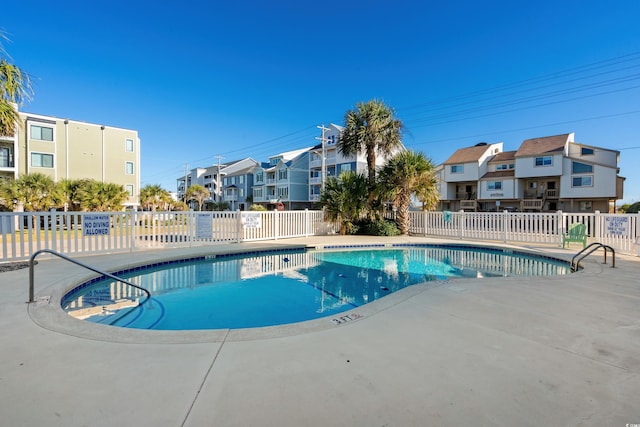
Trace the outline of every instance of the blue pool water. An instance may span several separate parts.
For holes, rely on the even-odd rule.
[[[65,295],[61,305],[72,316],[98,323],[131,328],[169,330],[248,328],[286,324],[335,315],[356,308],[414,284],[457,277],[475,278],[522,275],[547,275],[568,274],[567,262],[500,250],[442,246],[416,246],[388,249],[272,252],[186,260],[115,274],[149,290],[153,298],[147,300],[141,292],[130,286],[108,279],[93,281],[80,286]]]

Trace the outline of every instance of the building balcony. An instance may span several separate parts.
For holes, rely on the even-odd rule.
[[[309,180],[309,184],[314,185],[312,184],[317,184],[317,185],[321,184],[322,180],[322,178],[320,177],[311,177]]]
[[[544,203],[544,199],[524,199],[522,200],[521,201],[521,210],[523,211],[530,210],[534,210],[541,211]]]
[[[547,189],[546,192],[546,198],[549,199],[559,199],[559,190],[555,189]]]
[[[313,194],[309,196],[309,201],[316,202],[320,201],[320,195],[318,194]]]
[[[471,210],[476,211],[477,209],[477,201],[475,200],[460,200],[460,209],[463,210]]]

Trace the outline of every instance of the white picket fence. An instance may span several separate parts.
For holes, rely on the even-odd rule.
[[[433,211],[419,212],[411,211],[410,216],[410,233],[416,235],[441,236],[460,239],[492,240],[506,242],[518,242],[562,245],[562,237],[571,224],[582,223],[586,225],[588,243],[597,242],[610,246],[620,252],[640,256],[640,237],[638,232],[639,214],[603,214],[598,212],[587,214],[565,213],[560,211],[553,213],[472,212],[437,212]]]
[[[44,212],[0,213],[0,251],[3,261],[14,261],[27,259],[35,252],[41,249],[50,249],[69,255],[132,251],[147,248],[184,247],[221,243],[233,243],[245,241],[272,240],[332,233],[334,228],[323,220],[323,211],[299,211],[238,212],[104,212],[100,213],[86,212]]]
[[[122,252],[151,248],[186,247],[212,244],[281,239],[334,233],[336,229],[333,224],[325,222],[323,211],[298,211],[236,212],[109,212],[99,213],[77,212],[46,212],[0,213],[0,247],[1,261],[15,261],[28,259],[33,253],[41,249],[51,249],[68,255]],[[569,226],[578,222],[586,225],[589,242],[599,242],[613,247],[616,251],[640,256],[640,238],[638,234],[639,214],[622,215],[618,214],[528,213],[490,212],[410,212],[410,234],[415,235],[439,236],[458,239],[562,245],[562,236]]]

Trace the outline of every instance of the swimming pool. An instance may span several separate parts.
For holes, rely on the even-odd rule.
[[[97,278],[76,287],[64,295],[61,305],[68,314],[77,318],[108,325],[140,329],[172,330],[235,329],[280,325],[333,316],[363,306],[409,286],[426,282],[438,283],[451,278],[471,278],[569,274],[569,267],[566,261],[498,248],[482,248],[459,245],[397,245],[390,247],[379,246],[374,248],[334,247],[321,251],[294,250],[245,253],[238,255],[217,255],[178,260],[117,272],[115,274],[149,290],[153,298],[147,301],[139,291],[128,285],[108,279]]]

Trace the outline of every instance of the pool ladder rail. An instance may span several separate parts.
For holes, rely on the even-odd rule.
[[[32,254],[29,260],[29,298],[28,303],[32,303],[35,302],[34,289],[34,272],[35,258],[42,253],[48,253],[59,257],[65,260],[112,279],[133,287],[145,293],[146,295],[146,299],[137,305],[140,306],[151,299],[151,294],[147,289],[130,282],[114,275],[100,270],[94,267],[69,257],[51,249],[41,249]]]
[[[571,261],[570,268],[571,272],[574,272],[578,270],[580,266],[580,262],[586,257],[600,248],[604,248],[604,259],[603,263],[606,264],[607,262],[607,251],[611,251],[612,255],[612,263],[611,267],[615,269],[615,250],[611,246],[602,244],[603,243],[595,242],[590,244],[586,247],[581,250],[573,256]]]

